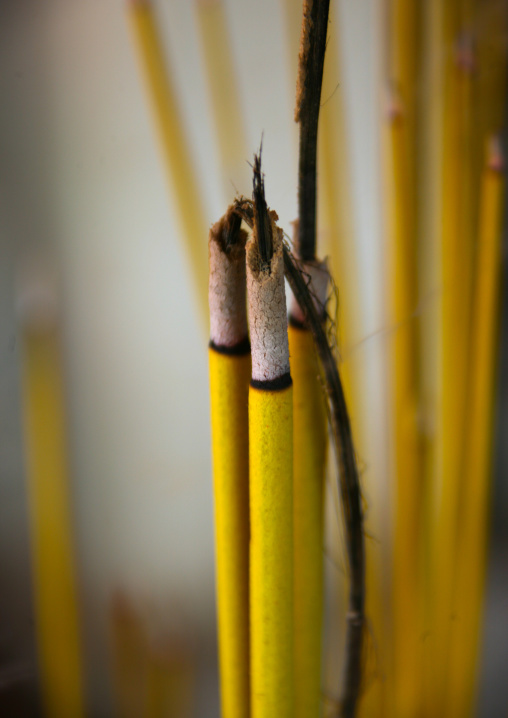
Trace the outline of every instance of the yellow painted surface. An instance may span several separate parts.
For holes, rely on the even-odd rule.
[[[466,390],[468,378],[468,352],[471,245],[470,229],[465,228],[462,217],[468,192],[470,158],[464,144],[467,121],[465,117],[469,80],[456,62],[456,49],[460,26],[459,1],[443,6],[441,20],[444,84],[442,127],[443,146],[441,176],[442,207],[441,224],[441,282],[442,292],[440,326],[441,339],[440,380],[441,403],[439,408],[436,462],[433,480],[433,514],[431,530],[432,574],[430,618],[429,624],[432,648],[430,689],[431,701],[429,708],[434,715],[442,714],[449,676],[450,658],[449,651],[452,626],[453,604],[459,513],[459,499],[462,481],[461,463],[464,444]]]
[[[387,134],[387,166],[389,291],[390,324],[394,327],[389,348],[391,388],[392,454],[394,477],[393,499],[394,503],[392,622],[393,669],[389,674],[389,715],[402,717],[414,714],[421,701],[422,675],[421,637],[423,621],[422,583],[422,523],[423,519],[422,444],[418,421],[419,379],[418,372],[418,325],[414,312],[418,301],[416,220],[414,208],[415,182],[411,149],[415,141],[403,107],[401,113],[388,119]]]
[[[478,254],[476,265],[472,331],[470,350],[471,364],[471,378],[466,416],[466,442],[464,448],[463,479],[461,505],[461,529],[459,533],[456,590],[454,605],[455,612],[450,653],[450,670],[447,694],[446,716],[464,718],[473,712],[478,679],[480,634],[486,574],[488,511],[491,483],[491,465],[493,438],[494,399],[501,262],[501,237],[504,194],[504,175],[494,169],[486,169],[483,178],[480,211]]]
[[[312,332],[290,326],[288,330],[291,370],[293,381],[294,494],[293,498],[294,514],[294,644],[295,666],[295,718],[314,718],[320,715],[322,666],[323,597],[323,510],[327,439],[327,418],[322,386],[319,377],[319,369]]]
[[[71,507],[66,448],[64,401],[57,331],[52,330],[25,330],[23,346],[23,378],[25,422],[34,586],[37,647],[44,709],[47,718],[64,718],[84,716],[84,696],[78,603],[75,576]]]
[[[171,81],[167,66],[151,3],[147,0],[129,0],[127,4],[129,18],[143,76],[160,138],[164,162],[174,195],[184,239],[184,245],[189,256],[192,275],[202,314],[203,320],[208,316],[208,280],[207,243],[208,233],[202,204],[200,199],[201,194],[192,163],[192,158],[181,120],[176,96]]]
[[[222,718],[242,718],[250,715],[249,655],[249,451],[248,400],[251,365],[250,354],[243,356],[228,356],[209,349],[212,433],[213,474],[214,478],[218,625]]]
[[[293,619],[293,386],[279,391],[267,391],[250,387],[249,393],[250,491],[251,542],[250,547],[251,681],[253,718],[294,718]]]

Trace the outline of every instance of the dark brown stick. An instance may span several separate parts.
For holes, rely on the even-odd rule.
[[[317,146],[318,124],[329,9],[329,0],[304,0],[302,30],[299,58],[299,71],[296,100],[295,121],[300,123],[299,156],[298,198],[299,209],[300,257],[303,261],[311,261],[315,259],[316,251],[316,224]]]

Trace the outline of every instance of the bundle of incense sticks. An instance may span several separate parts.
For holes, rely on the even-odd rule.
[[[305,0],[298,67],[296,120],[299,126],[299,215],[291,255],[265,199],[260,160],[255,161],[253,198],[237,200],[209,233],[209,295],[206,291],[206,220],[156,20],[150,0],[128,0],[129,15],[173,190],[204,316],[210,306],[210,367],[216,526],[217,582],[221,696],[223,716],[318,716],[322,710],[324,476],[327,448],[327,411],[337,455],[349,589],[343,680],[333,712],[346,716],[471,715],[476,701],[486,563],[499,301],[505,165],[501,134],[505,121],[508,8],[497,0],[430,0],[386,0],[386,55],[382,73],[384,104],[380,112],[386,216],[387,398],[391,448],[391,538],[381,533],[382,551],[363,539],[363,514],[352,435],[345,399],[360,416],[359,405],[369,403],[346,365],[344,390],[327,332],[328,270],[316,249],[316,218],[341,292],[340,345],[348,347],[354,336],[363,287],[356,271],[350,202],[349,141],[339,102],[327,102],[337,90],[337,33],[331,35],[323,79],[329,8],[326,0]],[[28,312],[22,322],[26,429],[33,543],[37,632],[45,710],[49,716],[82,715],[85,710],[78,603],[76,593],[58,329],[55,316],[40,323]],[[247,155],[224,6],[219,0],[198,3],[197,10],[225,185]],[[148,650],[137,618],[118,605],[113,612],[119,712],[163,713],[174,671],[174,654]],[[296,47],[301,3],[286,1],[289,46]],[[364,476],[367,493],[383,471],[375,465]],[[294,293],[287,319],[284,274]],[[317,192],[318,118],[321,184]],[[371,529],[378,507],[371,505],[366,528]],[[364,669],[373,651],[375,667]],[[367,656],[367,639],[376,647]],[[180,700],[188,704],[188,687]]]
[[[391,446],[391,537],[382,534],[383,555],[363,539],[363,510],[346,395],[354,411],[367,402],[347,371],[344,390],[326,323],[328,271],[316,249],[318,214],[328,230],[326,245],[344,297],[339,338],[350,343],[363,287],[354,270],[348,199],[347,131],[337,109],[322,114],[321,151],[322,183],[317,193],[318,132],[329,9],[327,0],[304,0],[295,116],[299,126],[299,214],[292,255],[285,244],[275,214],[267,208],[259,157],[255,162],[253,200],[238,199],[209,233],[209,296],[206,291],[206,220],[150,0],[128,0],[128,10],[173,189],[203,311],[210,306],[210,368],[216,524],[218,617],[222,707],[224,716],[318,716],[322,710],[323,506],[328,417],[336,453],[349,590],[343,678],[334,712],[344,716],[471,715],[476,703],[488,532],[505,165],[501,134],[505,122],[508,6],[495,0],[430,0],[386,0],[386,60],[383,64],[382,146],[386,214],[387,400]],[[40,326],[28,315],[23,322],[25,408],[34,548],[37,629],[45,709],[49,716],[83,715],[85,709],[65,445],[58,330],[54,320]],[[226,15],[220,0],[198,6],[223,170],[226,177],[247,156],[229,43],[216,40],[227,35]],[[114,632],[122,653],[133,654],[119,669],[120,705],[124,705],[129,673],[139,651],[135,622],[121,615]],[[150,712],[158,714],[171,659],[149,661]],[[370,677],[366,672],[366,620],[371,626],[378,664]],[[284,275],[294,292],[288,326]],[[288,27],[294,27],[295,6],[287,0]],[[365,478],[366,487],[379,478],[376,466]],[[324,82],[333,93],[333,73]],[[241,221],[253,231],[248,238]]]

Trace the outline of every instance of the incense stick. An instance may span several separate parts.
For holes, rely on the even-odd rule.
[[[223,190],[230,198],[232,186],[242,186],[241,182],[245,177],[248,168],[245,160],[247,156],[244,126],[235,72],[235,66],[223,0],[197,0],[197,14],[212,106],[212,111],[221,165]]]
[[[320,372],[312,334],[306,323],[302,309],[293,297],[291,304],[288,333],[293,383],[294,443],[294,533],[295,671],[295,718],[306,718],[320,714],[321,699],[323,604],[323,535],[324,483],[326,464],[326,451],[328,442],[326,408],[320,380]],[[318,311],[324,319],[329,279],[326,263],[310,262],[303,265]],[[295,222],[294,249],[299,254],[298,222]]]
[[[147,0],[127,0],[128,15],[130,21],[148,96],[152,106],[154,117],[159,133],[165,166],[174,194],[185,241],[185,247],[191,261],[190,266],[203,317],[207,317],[207,283],[208,271],[204,246],[204,239],[207,235],[206,226],[198,183],[194,173],[192,159],[181,120],[177,101],[170,79],[151,3]]]
[[[260,160],[256,156],[254,170],[253,235],[247,246],[247,279],[252,355],[252,378],[249,395],[250,509],[251,534],[250,555],[250,589],[252,718],[291,718],[294,714],[293,628],[293,392],[289,364],[282,236],[266,206]]]
[[[461,507],[461,526],[458,542],[461,554],[459,558],[455,594],[456,619],[452,636],[447,708],[447,715],[459,718],[472,710],[476,693],[482,606],[485,587],[488,516],[488,506],[491,484],[490,478],[492,457],[497,337],[499,322],[500,269],[501,255],[501,234],[505,185],[503,157],[498,138],[493,136],[489,142],[487,162],[483,174],[475,284],[471,341],[471,379],[467,416],[467,438],[465,446],[464,477]]]
[[[48,718],[67,718],[72,715],[78,718],[85,715],[82,656],[72,523],[65,429],[64,406],[59,339],[55,316],[41,323],[31,314],[24,317],[23,338],[23,378],[25,425],[27,452],[34,580],[36,629],[43,704]],[[35,312],[42,312],[39,305]]]
[[[389,301],[391,323],[396,327],[390,346],[391,406],[393,470],[394,519],[392,596],[393,600],[393,684],[390,691],[393,703],[390,709],[396,717],[412,714],[421,701],[421,643],[423,607],[422,596],[422,552],[421,533],[423,516],[422,445],[418,421],[419,399],[418,325],[412,316],[417,303],[418,292],[416,228],[414,202],[416,191],[413,162],[414,140],[402,100],[391,92],[386,126],[388,215]]]
[[[209,351],[213,470],[214,479],[218,633],[222,714],[226,718],[240,718],[249,716],[250,698],[249,653],[249,487],[248,396],[251,365],[250,347],[247,334],[245,250],[246,234],[240,229],[241,219],[230,211],[210,229],[209,247],[210,267],[209,294],[210,316],[210,347]]]
[[[304,310],[306,321],[313,334],[316,348],[320,359],[325,379],[325,390],[329,408],[329,416],[338,466],[339,483],[346,530],[346,545],[350,575],[349,601],[347,623],[345,671],[341,705],[341,717],[348,718],[354,716],[359,695],[362,675],[362,654],[365,618],[365,557],[360,483],[349,418],[339,371],[332,349],[329,344],[320,314],[316,310],[314,299],[310,292],[304,275],[285,245],[283,249],[285,275],[299,305]],[[251,202],[242,198],[236,202],[236,211],[249,226],[253,226],[253,207]]]

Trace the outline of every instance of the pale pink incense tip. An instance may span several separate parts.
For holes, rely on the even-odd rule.
[[[392,83],[388,88],[386,104],[386,116],[389,122],[400,120],[404,115],[404,109],[402,99]]]
[[[255,231],[247,246],[247,284],[249,304],[249,317],[252,363],[252,379],[258,381],[273,381],[289,373],[289,352],[287,328],[287,315],[284,278],[284,269],[282,239],[282,233],[271,217],[274,252],[269,268],[262,268]]]
[[[488,139],[487,148],[487,166],[489,170],[501,173],[505,171],[505,160],[501,140],[499,135],[493,135]]]
[[[456,42],[455,53],[455,59],[457,66],[466,73],[472,73],[475,69],[476,65],[476,61],[474,43],[472,33],[467,31],[460,34]]]
[[[326,309],[326,305],[328,294],[330,276],[326,259],[323,261],[316,260],[299,264],[306,275],[306,280],[308,284],[315,307],[319,315],[323,316]],[[293,294],[291,299],[290,308],[290,315],[293,319],[302,324],[305,323],[305,314]],[[293,246],[297,259],[299,255],[299,223],[297,219],[293,223]]]
[[[209,298],[210,320],[210,338],[214,345],[221,347],[233,347],[246,339],[248,334],[246,306],[246,280],[245,249],[246,233],[239,229],[239,237],[233,246],[226,251],[223,239],[228,220],[228,214],[211,228],[209,236]]]
[[[314,304],[319,316],[324,316],[328,294],[329,282],[330,275],[326,261],[316,261],[301,263],[301,267],[306,277]],[[300,323],[305,323],[305,314],[293,294],[291,299],[290,308],[290,317]]]

